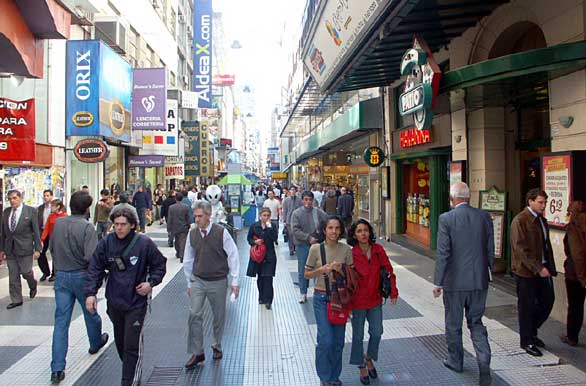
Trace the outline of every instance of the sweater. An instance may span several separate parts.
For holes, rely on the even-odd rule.
[[[294,211],[291,217],[291,225],[293,236],[294,245],[310,245],[310,236],[320,229],[326,223],[328,216],[324,211],[318,208],[307,208],[303,206]],[[318,222],[316,225],[313,213],[316,212]]]
[[[89,265],[90,259],[97,245],[97,235],[93,226],[89,221],[85,219],[85,215],[74,215],[61,217],[55,221],[53,234],[50,239],[50,249],[56,271],[71,271],[86,270]]]

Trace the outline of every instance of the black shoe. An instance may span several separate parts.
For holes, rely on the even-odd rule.
[[[366,362],[367,367],[369,376],[370,378],[374,379],[378,378],[378,374],[373,362],[372,363],[372,359],[367,359]],[[372,369],[368,367],[368,365],[369,363],[372,367]]]
[[[267,303],[266,302],[265,307],[267,310],[271,310],[271,303]]]
[[[492,383],[492,378],[491,376],[490,369],[480,369],[479,376],[479,386],[490,386]]]
[[[43,274],[40,279],[40,282],[43,282],[47,279],[48,275],[47,274]]]
[[[29,296],[30,294],[30,299],[34,299],[36,297],[37,293],[37,286],[35,281],[35,287],[31,289],[30,288]]]
[[[443,363],[444,366],[449,369],[457,373],[461,373],[464,371],[461,368],[459,369],[449,364],[448,360],[444,360]]]
[[[64,371],[58,371],[56,372],[52,372],[51,375],[51,383],[54,384],[60,383],[60,382],[64,380],[65,376],[65,375]]]
[[[533,338],[534,345],[540,348],[545,348],[545,344],[541,339],[536,336],[536,337]]]
[[[361,372],[359,372],[359,379],[361,384],[364,385],[368,385],[370,384],[370,380],[369,375],[364,376],[363,377]],[[359,368],[359,370],[366,369],[366,366],[364,365],[360,365]]]
[[[220,350],[214,347],[212,347],[213,353],[213,358],[214,360],[218,360],[222,359],[223,355],[223,352]]]
[[[91,348],[88,350],[89,354],[96,354],[100,349],[106,345],[109,339],[109,335],[107,333],[103,333],[101,336],[101,344],[96,348]]]
[[[296,252],[292,251],[290,252],[290,256],[292,256],[296,254],[294,253]]]
[[[528,354],[534,356],[539,357],[543,356],[543,354],[536,345],[530,345],[526,346],[521,346],[521,348],[525,350]]]
[[[9,305],[5,308],[9,310],[23,305],[23,302],[18,302],[20,303],[10,303]]]
[[[48,279],[49,282],[54,282],[56,279],[57,278],[53,275],[51,275]]]
[[[203,353],[199,355],[192,355],[192,356],[185,365],[185,368],[190,369],[194,368],[196,366],[200,363],[204,362],[205,360],[205,354]]]

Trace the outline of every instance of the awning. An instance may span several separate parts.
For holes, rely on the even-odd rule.
[[[228,174],[223,177],[218,181],[215,183],[218,185],[239,184],[246,185],[250,185],[253,183],[243,175],[232,174]]]
[[[338,76],[338,80],[330,86],[329,91],[344,91],[374,87],[387,86],[400,77],[400,62],[405,51],[412,47],[414,35],[418,35],[426,41],[433,52],[449,44],[453,38],[460,36],[468,29],[474,27],[480,19],[491,14],[497,7],[510,1],[508,0],[403,0],[395,2],[381,18],[382,22],[365,41],[361,48],[346,65]]]

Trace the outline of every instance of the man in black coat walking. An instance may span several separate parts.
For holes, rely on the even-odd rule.
[[[176,203],[170,206],[168,210],[167,223],[167,231],[174,239],[174,243],[176,251],[176,257],[183,261],[186,239],[192,223],[190,214],[191,208],[181,203],[183,199],[183,193],[177,193],[175,197]]]

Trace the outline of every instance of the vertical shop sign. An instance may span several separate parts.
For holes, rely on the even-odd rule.
[[[200,165],[201,163],[200,174],[202,176],[212,176],[211,170],[213,169],[211,163],[211,158],[209,143],[209,123],[206,121],[202,121],[200,128]]]
[[[194,20],[193,24],[194,28],[194,90],[198,96],[198,108],[212,108],[211,100],[212,96],[212,0],[195,0],[194,5]]]
[[[185,176],[200,176],[200,125],[199,121],[184,121],[182,127],[185,134],[185,155],[184,159],[185,171]]]
[[[35,161],[35,137],[36,133],[35,122],[35,100],[31,99],[20,101],[16,101],[4,98],[0,98],[0,161]]]
[[[572,199],[571,194],[572,185],[571,155],[551,155],[542,157],[543,189],[548,194],[548,201],[545,212],[545,216],[549,224],[558,227],[565,227],[567,224],[566,211]]]
[[[138,151],[142,155],[153,155],[178,156],[178,101],[170,99],[167,102],[166,127],[166,131],[156,131],[148,130],[142,131],[142,148]]]
[[[132,130],[166,130],[166,115],[167,89],[166,68],[134,68],[133,73],[132,110]]]
[[[91,136],[98,135],[128,143],[131,138],[131,121],[132,69],[130,65],[109,47],[100,41],[96,40],[67,41],[66,60],[66,136]]]

